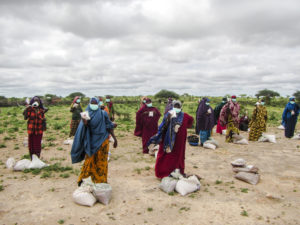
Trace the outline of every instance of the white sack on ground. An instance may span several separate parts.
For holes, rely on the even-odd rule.
[[[14,169],[16,171],[21,171],[29,168],[29,166],[31,163],[31,161],[27,159],[23,159],[19,161],[15,164]]]
[[[185,196],[185,195],[196,191],[200,189],[201,185],[199,179],[194,175],[187,178],[182,178],[177,182],[175,190],[180,194],[183,196]]]
[[[78,188],[73,192],[73,198],[74,202],[80,205],[92,207],[90,206],[93,206],[97,200],[96,199],[92,193],[92,187],[88,186],[84,186],[83,188],[82,186]]]
[[[111,186],[109,184],[105,183],[98,183],[93,186],[93,193],[97,200],[101,203],[105,205],[109,205],[108,204],[111,198],[112,190]]]
[[[37,155],[33,154],[32,156],[32,160],[29,166],[27,167],[30,169],[40,169],[48,166],[48,165],[39,159]]]
[[[160,185],[159,183],[159,188],[164,191],[164,192],[169,193],[174,191],[177,183],[179,181],[171,177],[164,177],[161,181]]]
[[[204,142],[203,147],[208,149],[212,149],[215,150],[216,148],[216,146],[214,144],[210,143],[209,144],[206,140],[206,142]]]
[[[236,174],[235,177],[237,179],[244,181],[253,185],[255,185],[259,182],[260,178],[260,175],[258,174],[246,172],[240,172]]]
[[[12,157],[11,157],[7,159],[6,164],[6,168],[13,170],[16,163],[14,158]]]
[[[240,158],[238,159],[237,159],[231,162],[231,165],[234,167],[245,167],[246,165],[246,161],[244,159]]]

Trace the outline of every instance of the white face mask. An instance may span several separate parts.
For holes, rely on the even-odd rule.
[[[181,109],[179,108],[173,108],[173,109],[176,113],[180,113],[181,111]]]
[[[110,102],[110,99],[106,99],[106,102]]]
[[[100,108],[99,107],[97,104],[90,104],[90,106],[91,110],[95,111]]]
[[[34,107],[38,107],[39,105],[40,104],[36,101],[31,105]]]
[[[211,104],[208,102],[204,103],[208,106]]]
[[[145,105],[147,105],[147,107],[152,107],[152,103],[150,103]]]
[[[290,101],[291,104],[295,104],[295,101]]]
[[[236,102],[236,99],[232,99],[232,102]]]
[[[77,103],[79,104],[81,101],[80,99],[77,99],[76,102]]]

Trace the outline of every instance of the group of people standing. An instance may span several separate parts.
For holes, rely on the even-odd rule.
[[[118,126],[114,122],[114,112],[113,103],[109,97],[106,98],[106,106],[102,98],[91,98],[89,103],[85,111],[88,112],[90,119],[83,119],[79,113],[82,113],[81,98],[78,96],[74,98],[71,107],[72,119],[70,125],[70,137],[74,136],[71,152],[72,163],[85,161],[78,179],[79,186],[83,179],[90,176],[95,183],[107,183],[109,140],[111,136],[113,140],[115,149],[118,143],[113,130]],[[169,98],[164,113],[162,123],[158,125],[159,120],[162,115],[158,109],[154,107],[150,98],[144,97],[143,96],[140,107],[136,114],[136,126],[134,135],[142,138],[142,143],[143,153],[148,154],[150,146],[159,145],[155,168],[155,173],[157,177],[162,178],[171,174],[175,169],[179,169],[182,174],[184,174],[184,164],[187,133],[187,129],[192,127],[193,123],[193,117],[182,111],[182,102]],[[213,109],[210,104],[210,100],[205,97],[199,103],[196,112],[196,122],[195,131],[200,137],[200,145],[210,138],[214,126],[216,125],[216,133],[222,134],[222,131],[226,129],[226,142],[233,142],[233,134],[239,134],[240,129],[247,130],[248,125],[250,129],[249,136],[249,141],[257,141],[265,130],[268,118],[264,100],[258,101],[255,105],[250,122],[247,113],[242,117],[240,117],[240,107],[235,95],[229,99],[225,98]],[[34,154],[40,157],[43,133],[46,129],[46,122],[45,113],[49,110],[44,107],[40,98],[35,96],[30,101],[23,113],[25,121],[27,119],[28,144],[30,156]],[[283,112],[282,118],[282,122],[285,127],[285,136],[289,138],[293,136],[300,108],[295,102],[295,98],[291,97]]]

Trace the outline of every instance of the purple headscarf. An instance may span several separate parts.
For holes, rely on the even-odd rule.
[[[37,96],[34,96],[30,101],[29,105],[30,104],[31,106],[34,102],[34,99],[37,98],[39,102],[39,106],[37,107],[44,109],[45,109],[43,105],[43,103],[41,99]]]
[[[168,100],[167,105],[166,105],[164,114],[165,114],[169,111],[172,110],[173,106],[172,102],[173,102],[172,98],[168,98]]]
[[[209,99],[205,98],[203,98],[200,102],[197,109],[196,114],[196,131],[197,135],[200,131],[201,130],[210,130],[214,127],[215,123],[214,112],[211,106],[206,105],[206,102],[209,102]],[[209,108],[211,111],[211,113],[208,113]]]

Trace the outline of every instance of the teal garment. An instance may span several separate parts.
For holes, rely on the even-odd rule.
[[[90,119],[87,126],[81,121],[77,129],[74,139],[72,147],[71,152],[72,163],[76,163],[82,161],[86,155],[90,156],[94,155],[100,148],[103,142],[108,138],[109,134],[109,130],[113,129],[114,125],[110,120],[107,113],[99,108],[96,110],[92,111],[89,105],[86,110],[89,112]]]

